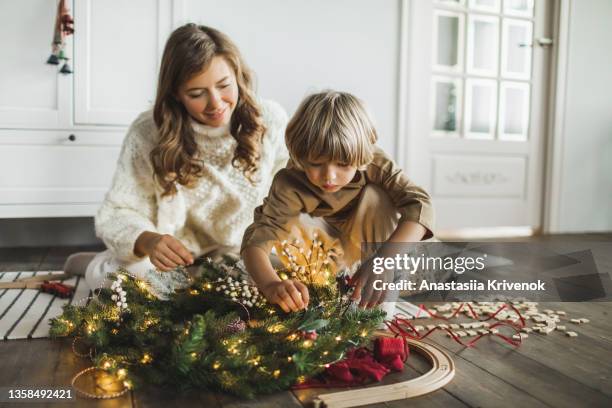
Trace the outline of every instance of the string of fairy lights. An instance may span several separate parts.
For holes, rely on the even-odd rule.
[[[364,319],[350,322],[344,320],[348,297],[337,294],[335,263],[332,259],[333,251],[327,249],[322,241],[315,235],[312,241],[306,241],[308,250],[298,242],[282,241],[277,249],[285,268],[278,271],[280,279],[298,279],[308,285],[314,299],[318,299],[317,324],[326,319],[337,319],[336,333],[327,334],[323,344],[315,329],[308,329],[308,324],[297,324],[295,319],[287,321],[285,315],[273,305],[268,304],[255,287],[245,280],[230,276],[194,282],[183,294],[196,300],[204,299],[210,296],[221,296],[240,305],[246,312],[247,323],[239,320],[227,325],[228,337],[219,339],[225,354],[210,360],[206,359],[205,351],[191,351],[186,356],[189,361],[199,364],[197,368],[214,372],[236,369],[236,359],[257,372],[272,379],[280,379],[284,374],[283,367],[291,368],[292,373],[296,372],[291,365],[299,363],[294,359],[295,354],[273,360],[259,353],[257,347],[244,331],[261,329],[273,339],[288,344],[287,349],[307,351],[316,349],[321,352],[307,357],[315,359],[311,371],[320,370],[344,358],[347,347],[355,346],[368,339],[382,318],[381,314],[364,315]],[[102,330],[114,336],[120,335],[125,328],[123,322],[126,315],[136,313],[137,318],[131,322],[130,330],[145,333],[161,324],[160,318],[146,310],[145,301],[157,301],[146,282],[123,270],[115,274],[110,290],[105,293],[101,290],[85,308],[92,311],[83,322],[73,321],[67,313],[54,320],[57,335],[84,335],[82,340],[85,345]],[[78,387],[79,378],[84,375],[93,375],[98,370],[112,376],[123,388],[123,393],[135,387],[130,377],[135,369],[150,366],[156,363],[156,350],[141,350],[139,356],[110,355],[105,353],[97,354],[94,346],[86,353],[78,352],[75,346],[78,337],[74,337],[73,350],[78,356],[91,358],[95,365],[78,373],[72,381],[76,391],[89,398],[110,398],[109,395],[121,396],[120,391],[90,393]],[[189,341],[194,322],[188,320],[178,335],[178,343]],[[271,323],[264,319],[248,319],[250,309],[272,318]],[[307,376],[302,374],[295,378],[297,383],[305,382]],[[225,358],[231,366],[225,367]],[[207,365],[202,367],[202,361],[207,361]]]

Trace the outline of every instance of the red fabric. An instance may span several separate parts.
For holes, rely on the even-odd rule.
[[[351,372],[349,368],[348,363],[343,361],[333,364],[326,368],[326,373],[329,379],[332,379],[338,381],[344,382],[348,384],[351,384],[355,382],[355,378]]]
[[[402,338],[380,337],[374,341],[375,351],[373,352],[366,348],[351,349],[345,359],[328,366],[323,374],[317,378],[310,379],[293,387],[294,389],[315,388],[323,387],[327,388],[346,387],[365,384],[372,381],[379,382],[391,371],[402,372],[404,367],[404,362],[408,355],[408,347]]]
[[[399,337],[395,338],[387,337],[380,337],[375,340],[374,345],[374,357],[387,368],[399,372],[403,371],[404,363],[409,353],[409,349],[403,338]]]
[[[360,349],[355,349],[349,352],[347,358],[344,360],[347,364],[348,368],[354,372],[358,383],[364,383],[369,379],[380,381],[390,370],[382,364],[374,359],[374,357],[368,349],[364,348],[358,348]]]
[[[377,360],[381,361],[390,357],[400,356],[402,360],[406,359],[408,355],[408,348],[406,342],[401,338],[384,337],[380,337],[375,339],[374,344],[374,355]]]
[[[401,358],[400,356],[396,355],[396,356],[389,358],[385,361],[385,366],[396,372],[402,372],[404,367],[404,362]]]

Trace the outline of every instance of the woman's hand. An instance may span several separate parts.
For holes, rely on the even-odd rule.
[[[279,305],[286,313],[290,311],[295,312],[307,308],[309,301],[309,295],[307,287],[302,282],[291,280],[285,280],[283,281],[275,281],[270,283],[261,289],[268,302]]]
[[[162,234],[146,231],[141,234],[136,241],[134,248],[134,253],[138,256],[147,255],[154,266],[162,271],[169,271],[174,269],[180,265],[183,266],[189,265],[194,262],[192,254],[185,247],[180,241],[171,235],[166,234]]]

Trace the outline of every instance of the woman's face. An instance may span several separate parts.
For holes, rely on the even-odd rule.
[[[213,127],[223,126],[229,123],[237,102],[239,93],[235,75],[233,70],[223,57],[218,56],[213,58],[207,69],[195,75],[179,87],[179,99],[191,116],[200,123]]]

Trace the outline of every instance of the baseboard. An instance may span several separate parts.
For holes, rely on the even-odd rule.
[[[103,243],[95,236],[94,224],[93,217],[68,217],[64,218],[32,218],[0,219],[0,248],[15,247],[71,246],[82,246],[99,245]]]
[[[525,226],[523,227],[502,227],[480,228],[467,228],[451,230],[440,230],[436,231],[436,236],[443,241],[460,240],[493,239],[513,238],[522,237],[530,237],[538,234],[538,230],[531,227]]]

